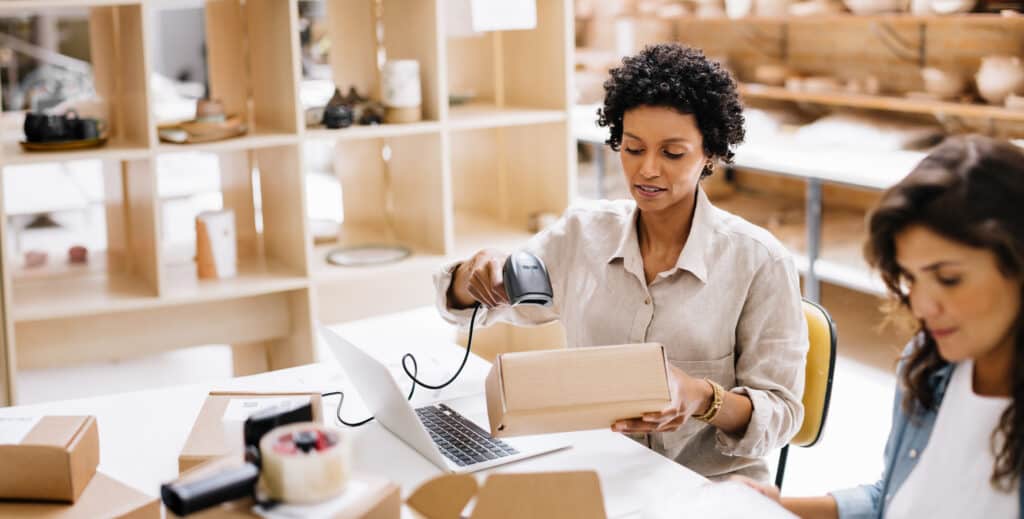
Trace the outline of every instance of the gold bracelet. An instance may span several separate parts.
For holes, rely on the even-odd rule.
[[[722,406],[724,397],[724,387],[706,377],[703,379],[712,387],[713,393],[712,401],[707,411],[701,415],[693,416],[698,420],[710,423],[715,419]]]

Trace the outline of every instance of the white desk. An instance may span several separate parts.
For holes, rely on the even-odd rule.
[[[334,363],[323,363],[236,379],[215,386],[197,385],[35,405],[0,409],[0,416],[20,416],[44,414],[91,414],[98,417],[101,452],[100,470],[153,495],[159,495],[159,484],[177,477],[177,456],[209,390],[314,391],[351,390],[345,375]],[[606,430],[565,434],[573,448],[500,467],[492,471],[523,472],[562,470],[596,470],[600,477],[609,517],[663,517],[650,507],[657,506],[670,517],[690,516],[698,506],[702,517],[792,517],[759,494],[733,486],[711,485],[702,477],[621,435]],[[426,480],[441,474],[440,470],[375,422],[354,430],[354,466],[359,471],[386,476],[401,485],[404,497]],[[486,411],[482,389],[489,363],[473,356],[459,380],[442,392],[418,391],[414,403],[444,399],[454,408],[486,428]],[[422,378],[433,381],[447,377],[464,351],[453,344],[440,344],[432,339],[424,339],[416,349]],[[394,369],[409,345],[379,344],[372,351]],[[350,420],[362,419],[365,411],[355,394],[347,396],[343,416]],[[337,397],[325,399],[325,417],[333,424]],[[74,397],[74,388],[68,388],[68,397]]]

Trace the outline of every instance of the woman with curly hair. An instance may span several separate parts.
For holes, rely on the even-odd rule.
[[[554,292],[553,307],[509,306],[500,271],[507,254],[489,249],[447,267],[435,277],[439,311],[449,322],[466,325],[479,302],[482,326],[498,320],[520,324],[540,324],[561,319],[569,347],[655,342],[665,345],[670,366],[671,405],[655,413],[616,422],[612,429],[627,433],[658,452],[710,478],[738,473],[766,481],[769,472],[761,456],[787,443],[803,421],[802,395],[807,338],[796,268],[785,248],[767,232],[712,205],[701,188],[700,179],[711,174],[713,161],[729,161],[744,135],[742,109],[733,79],[720,65],[707,59],[700,51],[675,44],[660,44],[624,59],[605,84],[606,95],[599,122],[610,129],[609,145],[619,153],[632,200],[598,201],[570,208],[560,220],[534,237],[525,248],[540,257],[548,267]]]
[[[910,311],[919,329],[905,351],[900,365],[891,428],[885,451],[885,471],[878,482],[821,497],[781,499],[784,506],[800,516],[810,518],[1001,518],[1024,517],[1024,322],[1021,304],[1024,280],[1024,152],[1010,144],[979,136],[950,138],[927,156],[907,177],[886,192],[869,219],[868,261],[878,269],[900,308]],[[777,488],[751,483],[765,494],[778,500]]]

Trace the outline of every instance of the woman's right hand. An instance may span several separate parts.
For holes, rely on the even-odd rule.
[[[460,264],[454,274],[451,287],[450,302],[455,308],[468,308],[478,301],[489,307],[494,307],[510,304],[502,278],[502,270],[507,254],[491,249],[485,249],[478,252],[468,260]]]

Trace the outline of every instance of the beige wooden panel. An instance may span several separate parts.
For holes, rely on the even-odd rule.
[[[253,166],[250,159],[250,151],[240,150],[219,153],[218,158],[220,173],[220,178],[224,209],[231,209],[235,215],[236,236],[239,258],[254,258],[261,255],[259,239],[255,224],[254,193],[252,178]]]
[[[248,21],[248,50],[250,58],[251,90],[254,115],[254,131],[259,132],[297,132],[302,123],[298,91],[301,75],[298,33],[297,2],[276,0],[247,0],[245,8]]]
[[[132,270],[133,257],[129,250],[128,229],[128,216],[125,193],[125,175],[122,163],[117,161],[105,160],[102,165],[103,174],[105,217],[107,236],[107,269],[109,273],[124,273]]]
[[[498,145],[498,131],[492,129],[452,132],[450,136],[451,146],[451,182],[455,209],[459,211],[468,211],[499,220],[508,201],[500,196],[504,166],[505,162],[500,158],[505,149]],[[529,153],[529,150],[518,150],[522,153]]]
[[[21,341],[18,365],[21,369],[74,365],[85,362],[126,359],[178,348],[207,344],[260,342],[287,336],[290,332],[289,303],[287,292],[268,295],[240,298],[196,304],[44,321],[18,322],[15,328]]]
[[[236,344],[231,345],[232,353],[233,375],[237,377],[250,375],[269,371],[268,347],[273,342],[254,342],[250,343]]]
[[[140,276],[151,288],[154,294],[160,294],[162,273],[160,257],[159,230],[159,202],[157,190],[156,164],[153,158],[124,162],[124,188],[128,219],[128,242],[130,252],[133,258],[132,267],[136,275]]]
[[[435,134],[395,138],[388,140],[392,153],[389,165],[396,231],[401,243],[411,244],[418,250],[442,255],[445,250],[445,214],[442,157],[440,136]]]
[[[502,129],[507,150],[505,154],[508,165],[509,190],[507,198],[509,205],[509,223],[515,227],[525,229],[531,212],[541,211],[561,214],[568,206],[574,192],[575,173],[576,167],[575,147],[571,145],[571,138],[566,123],[556,123],[543,125],[516,127]]]
[[[292,291],[286,294],[289,319],[289,332],[286,337],[273,341],[267,345],[269,368],[273,370],[308,364],[316,361],[314,331],[314,322],[310,289]]]
[[[522,106],[558,109],[568,109],[572,93],[571,84],[572,63],[570,58],[573,54],[573,2],[569,0],[539,0],[537,4],[537,28],[527,31],[506,31],[501,34],[504,68],[500,75],[504,80],[505,104],[509,106]]]
[[[116,11],[118,28],[117,41],[118,52],[116,72],[119,83],[117,98],[111,99],[120,113],[118,118],[122,128],[122,136],[127,143],[139,146],[149,146],[155,142],[155,125],[151,124],[151,115],[149,99],[149,69],[145,46],[143,6],[139,5],[117,7]]]
[[[374,0],[325,0],[327,4],[327,32],[331,42],[331,46],[329,58],[335,83],[346,93],[350,86],[355,86],[360,93],[365,94],[371,91],[375,97],[379,94],[379,74],[377,65],[376,48]]]
[[[448,93],[455,94],[473,94],[476,102],[487,102],[494,103],[496,95],[494,53],[494,33],[485,33],[484,35],[472,37],[449,38],[445,39]]]
[[[120,141],[124,135],[122,120],[124,112],[119,103],[119,92],[118,33],[116,7],[94,7],[89,10],[90,61],[93,69],[93,77],[95,89],[98,96],[109,103],[110,109],[110,118],[107,122],[112,140]]]
[[[207,51],[207,70],[212,98],[221,99],[228,114],[242,114],[249,119],[248,100],[248,91],[250,79],[247,61],[248,57],[246,29],[242,6],[240,0],[207,0],[205,4]]]
[[[361,275],[334,282],[330,281],[318,282],[314,288],[316,315],[320,322],[331,324],[372,317],[381,314],[402,311],[433,304],[435,295],[431,276],[442,267],[442,258],[418,260],[414,259],[373,269]]]
[[[387,59],[411,59],[419,61],[423,107],[423,115],[425,119],[436,120],[440,119],[441,107],[446,101],[440,86],[440,63],[439,24],[440,16],[438,0],[383,1],[382,18],[384,25],[384,42]]]
[[[335,145],[334,171],[341,184],[346,225],[381,225],[385,223],[384,205],[386,196],[383,180],[384,165],[382,155],[382,142],[377,139],[350,141],[338,141]]]
[[[305,197],[305,179],[299,145],[288,145],[278,147],[259,149],[253,152],[260,173],[263,225],[263,240],[266,256],[280,262],[300,275],[307,275],[310,269],[308,262],[308,251],[313,245],[307,225]]]
[[[2,180],[3,170],[0,166],[0,407],[16,404],[17,395],[16,373],[17,361],[14,331],[12,281],[11,271],[12,267],[10,254],[7,249],[9,241],[7,236],[8,230],[6,213],[3,207],[3,184]]]

